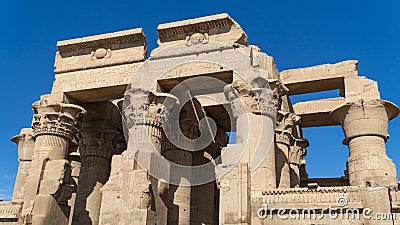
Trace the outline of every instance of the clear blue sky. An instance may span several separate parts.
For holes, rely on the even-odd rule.
[[[379,82],[382,98],[400,104],[399,90],[400,56],[400,1],[322,1],[270,1],[228,0],[176,1],[81,1],[74,0],[64,1],[38,1],[2,0],[0,4],[0,80],[0,96],[3,100],[0,112],[1,123],[0,130],[0,197],[9,200],[13,188],[17,165],[17,147],[8,140],[19,132],[21,128],[30,126],[32,115],[31,104],[42,95],[50,92],[53,79],[53,66],[56,49],[56,41],[85,36],[139,27],[143,27],[147,37],[150,51],[156,47],[157,33],[156,26],[161,23],[225,12],[239,22],[249,37],[249,42],[258,46],[265,52],[274,57],[279,70],[336,62],[349,59],[359,59],[359,73]],[[343,175],[348,152],[347,147],[341,145],[343,134],[340,127],[306,129],[303,131],[311,143],[306,159],[308,163],[308,171],[311,177],[337,177]],[[389,131],[392,138],[387,145],[388,155],[400,166],[400,156],[398,150],[400,143],[400,119],[396,119],[391,122]],[[311,96],[297,96],[293,98],[294,102],[313,98],[338,96],[336,92],[331,91]]]

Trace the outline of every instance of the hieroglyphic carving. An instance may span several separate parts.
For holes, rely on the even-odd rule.
[[[105,51],[93,51],[86,55],[82,56],[74,56],[65,58],[61,58],[59,54],[56,55],[55,70],[56,74],[68,73],[72,72],[105,67],[109,67],[128,64],[132,64],[143,61],[144,57],[143,55],[139,57],[138,56],[126,55],[121,54],[118,50],[112,52],[112,55],[110,49],[107,49],[103,57],[101,57]],[[139,53],[143,54],[141,50]]]
[[[52,92],[66,92],[89,89],[111,86],[123,85],[127,85],[130,81],[132,76],[137,70],[141,65],[141,63],[135,63],[137,64],[132,64],[116,66],[86,70],[64,73],[60,74],[56,74],[56,80],[54,83]]]
[[[70,182],[71,164],[66,160],[52,160],[46,162],[45,169],[43,172],[43,178],[41,182],[39,191],[39,195],[52,195],[60,205],[67,205],[70,198],[73,190],[73,186]]]
[[[298,117],[293,113],[278,111],[277,114],[277,122],[275,132],[276,140],[278,143],[282,143],[287,145],[289,146],[294,144],[295,139],[293,135],[293,130],[295,126],[296,122],[297,124],[300,119],[299,115]]]
[[[290,151],[289,154],[289,163],[293,164],[300,165],[302,164],[303,158],[304,157],[306,153],[306,149],[297,146],[293,146]]]
[[[183,63],[170,69],[167,71],[162,75],[162,79],[182,77],[195,75],[222,72],[230,71],[230,69],[225,66],[216,63],[208,62],[197,61],[195,62],[189,62]]]

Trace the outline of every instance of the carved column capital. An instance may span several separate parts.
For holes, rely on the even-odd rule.
[[[67,138],[68,140],[72,140],[76,134],[81,124],[81,118],[86,112],[86,110],[79,106],[71,104],[66,104],[62,103],[56,104],[43,104],[39,102],[35,102],[32,106],[34,111],[34,120],[32,124],[33,134],[34,137],[47,134],[61,136]]]
[[[382,100],[374,100],[370,101],[349,102],[337,108],[331,112],[331,118],[342,125],[346,138],[344,142],[347,143],[351,139],[355,137],[364,136],[379,136],[387,140],[388,136],[387,132],[388,130],[388,121],[396,117],[399,113],[399,109],[397,106],[390,102]]]
[[[277,114],[277,125],[276,129],[279,130],[284,130],[288,131],[292,133],[295,126],[296,125],[300,123],[301,117],[298,116],[293,113],[288,112],[278,111]]]
[[[258,89],[253,89],[254,93],[255,93],[256,99],[258,103],[258,110],[254,113],[257,114],[258,114],[266,116],[275,117],[276,113],[276,108],[274,107],[275,103],[275,101],[272,93],[270,89],[268,88],[256,88]]]
[[[247,84],[243,81],[237,80],[233,84],[229,84],[224,87],[225,98],[230,102],[233,114],[236,118],[247,112],[265,116],[275,117],[276,112],[274,108],[274,99],[271,90],[267,87],[262,87],[252,88]]]
[[[21,161],[28,161],[32,160],[33,151],[34,147],[34,139],[31,128],[22,128],[20,134],[15,136],[10,140],[17,144],[18,148],[18,160]]]
[[[275,139],[276,143],[281,143],[286,145],[289,146],[293,145],[294,141],[294,137],[293,137],[292,133],[284,130],[275,130]]]
[[[278,79],[273,79],[275,80],[269,80],[268,82],[273,94],[276,110],[279,110],[281,107],[282,102],[281,97],[286,95],[289,93],[289,89]]]
[[[278,97],[280,96],[287,95],[289,93],[289,89],[278,79],[273,79],[275,80],[269,80],[268,82],[273,93],[274,97]]]
[[[113,154],[114,148],[115,150],[119,139],[120,132],[114,129],[107,129],[106,126],[107,121],[89,121],[83,123],[83,126],[80,132],[81,136],[79,143],[79,150],[81,158],[84,158],[88,156],[95,156],[104,158],[110,160]]]
[[[276,132],[276,142],[278,143],[282,143],[288,145],[293,145],[295,141],[295,139],[293,135],[293,129],[295,125],[299,123],[300,119],[300,117],[295,115],[295,114],[287,112],[278,111],[277,114],[277,125],[275,130]]]
[[[130,89],[128,93],[125,94],[125,104],[127,104],[123,109],[123,113],[129,129],[134,126],[147,125],[161,127],[162,123],[166,121],[170,112],[172,107],[180,101],[176,97],[170,94],[166,93],[152,93],[152,92],[140,89]]]

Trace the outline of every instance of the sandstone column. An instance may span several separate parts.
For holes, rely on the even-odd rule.
[[[51,208],[50,206],[54,200],[60,205],[62,211],[67,217],[61,220],[67,221],[69,210],[67,203],[70,192],[70,176],[68,168],[70,167],[68,161],[66,160],[68,151],[69,143],[75,136],[80,126],[81,117],[86,111],[82,108],[76,105],[59,103],[60,104],[49,104],[37,102],[33,104],[34,113],[34,120],[32,125],[35,142],[32,159],[31,172],[28,179],[27,189],[25,194],[24,205],[22,215],[22,220],[29,223],[31,213],[33,223],[40,224],[50,223],[46,222],[52,213],[59,213],[58,208]],[[44,207],[48,207],[47,212],[42,211]]]
[[[138,224],[149,225],[157,223],[161,225],[166,224],[167,211],[165,206],[158,193],[158,184],[156,179],[150,176],[148,170],[151,170],[153,153],[155,154],[154,149],[161,153],[162,123],[162,116],[164,109],[161,99],[149,92],[141,90],[132,90],[131,96],[126,96],[130,105],[123,110],[123,114],[129,133],[129,141],[127,146],[122,136],[118,135],[114,141],[117,148],[124,148],[128,147],[129,150],[123,151],[121,155],[115,155],[112,159],[112,165],[110,178],[102,190],[103,194],[102,199],[102,204],[100,216],[100,224],[108,224],[112,223],[121,224]],[[122,100],[118,104],[122,109]]]
[[[74,208],[75,207],[76,197],[77,188],[79,183],[79,177],[81,165],[81,161],[79,153],[74,151],[69,154],[68,160],[70,161],[71,165],[71,182],[73,186],[73,190],[72,193],[71,198],[69,201],[69,205],[71,208],[69,218],[69,225],[71,225],[72,224]]]
[[[182,225],[191,224],[191,186],[185,186],[170,184],[168,189],[169,197],[168,214],[167,223],[173,225]],[[164,142],[162,148],[162,153],[165,158],[170,161],[177,164],[185,166],[192,166],[193,162],[193,153],[190,151],[184,150],[177,147],[168,140],[164,138]],[[179,121],[183,130],[181,131],[186,135],[187,133],[189,138],[193,138],[197,137],[195,133],[190,134],[190,130],[192,130],[195,125],[192,120]],[[179,127],[175,127],[174,129],[171,129],[171,136],[174,136],[174,140],[179,142],[180,136]],[[182,176],[180,181],[174,181],[177,182],[183,181],[181,182],[188,183],[185,181],[190,181],[191,177],[186,177]],[[178,171],[171,171],[172,176],[177,176]],[[172,133],[176,131],[176,135]],[[190,148],[195,146],[187,146]]]
[[[18,147],[18,160],[19,164],[13,194],[12,198],[12,202],[23,202],[26,188],[27,180],[29,174],[31,170],[31,164],[33,151],[35,143],[32,134],[32,128],[25,128],[21,130],[20,134],[14,137],[12,141],[16,143]]]
[[[294,138],[292,132],[293,132],[293,128],[297,118],[293,113],[278,111],[277,114],[277,127],[275,131],[276,151],[276,161],[275,166],[276,164],[276,168],[277,178],[276,176],[277,187],[282,188],[290,188],[290,177],[289,156],[289,152],[294,143]]]
[[[399,109],[393,104],[389,102],[381,100],[372,100],[370,101],[364,101],[348,103],[337,108],[331,114],[332,118],[342,125],[345,135],[344,143],[349,146],[348,170],[349,174],[350,185],[354,186],[373,187],[382,187],[397,186],[397,176],[395,166],[390,158],[386,154],[385,143],[388,137],[388,121],[398,115]]]
[[[134,179],[131,182],[130,186],[134,193],[129,198],[129,208],[135,209],[132,212],[132,216],[136,224],[150,225],[151,224],[166,224],[167,218],[167,207],[160,195],[161,190],[163,186],[159,185],[159,181],[150,175],[147,169],[141,166],[149,166],[150,170],[159,168],[150,168],[161,166],[152,164],[151,160],[155,153],[154,150],[161,154],[161,148],[163,135],[162,126],[164,113],[168,113],[162,103],[165,97],[157,97],[150,93],[149,100],[145,99],[143,100],[142,104],[145,103],[144,118],[139,118],[135,121],[136,125],[134,126],[142,126],[142,130],[146,133],[130,134],[130,138],[134,138],[147,144],[141,145],[143,149],[138,149],[137,155],[135,159],[139,159],[140,163],[144,163],[148,165],[142,165],[137,162],[133,162],[135,166],[130,169]],[[128,172],[127,169],[124,173]]]
[[[289,157],[290,175],[290,187],[300,187],[301,180],[300,169],[300,168],[302,164],[303,158],[306,154],[306,149],[304,148],[308,147],[309,143],[308,143],[307,139],[301,138],[297,138],[296,137],[294,146],[291,146],[289,153]]]
[[[275,124],[274,118],[276,113],[272,94],[270,89],[264,86],[267,82],[261,79],[259,79],[254,82],[255,87],[251,87],[242,80],[237,80],[231,85],[227,85],[224,89],[226,99],[230,102],[234,117],[236,118],[236,129],[237,143],[228,146],[224,151],[222,158],[222,162],[217,169],[222,171],[225,166],[226,168],[233,167],[219,178],[220,198],[220,224],[252,224],[252,217],[251,205],[255,205],[262,204],[262,190],[268,187],[272,188],[276,187],[275,161],[275,150],[273,146],[273,140]],[[236,161],[234,155],[242,152],[243,154],[239,161]]]
[[[102,195],[101,196],[100,188],[105,184],[109,177],[111,165],[111,159],[114,147],[113,142],[114,138],[118,135],[117,131],[112,129],[108,130],[106,126],[107,121],[103,120],[99,120],[97,121],[88,121],[84,122],[80,133],[82,136],[79,144],[79,148],[81,160],[81,165],[78,190],[77,191],[75,209],[73,217],[73,224],[86,225],[98,225],[99,219]]]
[[[276,117],[275,144],[275,160],[276,182],[276,187],[283,188],[289,188],[291,185],[290,177],[291,175],[289,161],[290,152],[292,147],[294,143],[294,127],[297,122],[298,124],[299,118],[292,111],[290,101],[288,94],[289,90],[280,80],[276,79],[274,80],[270,80],[269,82],[274,98],[275,107],[277,112]]]

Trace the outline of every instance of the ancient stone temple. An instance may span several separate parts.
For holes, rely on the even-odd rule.
[[[158,25],[158,47],[147,54],[146,36],[141,28],[57,42],[58,51],[55,55],[54,73],[55,77],[51,93],[38,97],[38,101],[33,103],[33,120],[11,140],[17,144],[19,166],[11,202],[0,202],[0,224],[65,225],[213,225],[320,224],[398,224],[400,219],[400,194],[395,166],[386,153],[385,144],[388,140],[388,122],[400,113],[396,105],[380,98],[377,82],[358,75],[358,61],[352,60],[278,72],[273,58],[248,42],[248,37],[239,24],[225,13],[201,18]],[[345,138],[343,144],[348,146],[349,155],[343,176],[335,178],[308,178],[305,157],[309,143],[302,133],[302,127],[342,126]],[[292,105],[289,97],[293,95],[318,92],[337,89],[341,97],[301,102]]]

